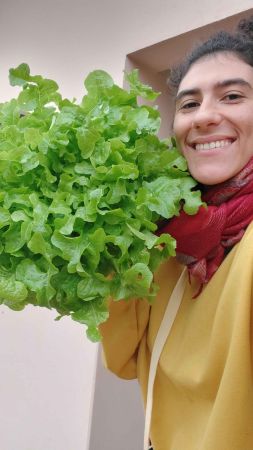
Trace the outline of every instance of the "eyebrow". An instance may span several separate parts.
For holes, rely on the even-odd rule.
[[[215,89],[223,87],[227,87],[233,85],[238,85],[245,86],[251,89],[252,89],[252,87],[250,83],[245,80],[241,78],[234,78],[232,79],[227,79],[220,81],[217,82],[214,86]],[[200,93],[200,89],[198,88],[193,88],[189,89],[186,89],[179,92],[176,97],[175,100],[176,103],[183,97],[190,95],[195,95]]]

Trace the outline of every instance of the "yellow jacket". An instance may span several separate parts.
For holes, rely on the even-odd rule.
[[[192,299],[198,286],[187,283],[182,303],[160,358],[155,381],[151,431],[151,438],[155,450],[253,450],[253,282],[253,223],[251,223],[241,241],[233,248],[197,299]],[[107,367],[119,376],[128,379],[138,377],[145,403],[151,351],[170,295],[183,268],[172,258],[161,266],[155,277],[160,289],[155,303],[150,307],[145,300],[110,302],[110,318],[102,327],[104,355]]]

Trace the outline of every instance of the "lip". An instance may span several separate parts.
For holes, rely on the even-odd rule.
[[[205,136],[199,136],[193,139],[191,139],[187,141],[187,145],[194,149],[196,149],[195,148],[197,144],[202,144],[219,141],[226,140],[232,141],[231,142],[232,145],[238,137],[233,136],[223,135],[207,135]]]

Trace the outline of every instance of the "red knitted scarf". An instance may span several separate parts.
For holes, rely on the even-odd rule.
[[[196,215],[190,216],[181,211],[180,215],[172,219],[164,226],[159,231],[159,235],[162,233],[169,233],[177,240],[177,256],[180,262],[187,265],[190,277],[193,276],[199,280],[201,286],[200,291],[205,283],[207,283],[216,271],[222,262],[228,250],[242,238],[246,228],[253,219],[253,157],[241,172],[226,182],[207,188],[202,196],[203,201],[207,203],[208,207],[201,207]]]

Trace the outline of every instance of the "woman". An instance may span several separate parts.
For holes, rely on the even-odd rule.
[[[171,82],[176,91],[174,130],[178,144],[187,161],[191,174],[200,184],[208,208],[202,207],[196,216],[187,216],[182,212],[179,217],[172,220],[160,231],[170,233],[177,238],[177,258],[172,258],[160,267],[154,278],[161,287],[154,305],[150,308],[146,302],[140,299],[134,301],[111,303],[110,319],[102,326],[104,351],[107,367],[121,377],[128,379],[137,377],[146,401],[150,361],[155,339],[169,299],[184,266],[188,268],[189,276],[180,307],[163,349],[156,372],[151,428],[151,439],[155,450],[253,450],[253,310],[251,305],[253,298],[253,58],[253,18],[240,23],[236,34],[218,33],[192,52],[181,66],[172,73]]]

